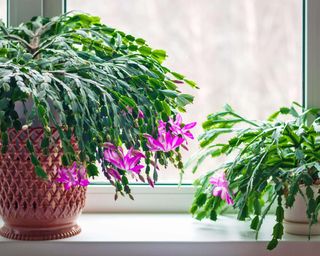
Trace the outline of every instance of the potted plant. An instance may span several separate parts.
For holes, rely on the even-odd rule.
[[[251,222],[250,228],[256,231],[256,238],[266,215],[270,213],[275,213],[275,224],[273,228],[272,239],[268,245],[268,249],[274,249],[283,235],[284,225],[287,232],[298,234],[319,234],[318,214],[320,207],[319,181],[320,167],[319,163],[320,157],[319,151],[320,147],[320,120],[318,116],[319,110],[315,109],[304,110],[295,102],[291,108],[284,107],[272,115],[265,121],[261,122],[249,120],[235,112],[228,104],[223,111],[209,115],[207,119],[203,124],[204,132],[199,138],[202,150],[190,161],[194,164],[193,171],[197,169],[206,158],[211,157],[226,156],[226,163],[207,173],[202,177],[195,181],[196,191],[191,213],[198,219],[208,218],[215,221],[225,205],[231,205],[238,212],[237,219],[242,221],[250,218]]]
[[[181,160],[180,148],[184,147],[187,136],[191,137],[190,130],[196,123],[183,125],[179,112],[184,112],[187,105],[193,102],[193,96],[180,92],[179,85],[185,83],[196,89],[195,83],[161,65],[167,56],[164,50],[152,50],[143,39],[134,37],[102,24],[100,18],[80,13],[71,13],[52,18],[37,17],[17,27],[7,27],[0,23],[0,149],[0,212],[5,224],[0,231],[1,235],[12,239],[35,240],[55,239],[71,236],[81,232],[75,221],[84,206],[86,187],[89,182],[87,177],[96,177],[100,170],[115,188],[115,198],[125,194],[132,198],[129,183],[132,179],[148,182],[152,187],[157,180],[157,168],[161,165],[166,167],[169,161],[181,171],[183,166]]]

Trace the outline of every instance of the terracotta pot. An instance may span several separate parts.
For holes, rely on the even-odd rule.
[[[284,227],[286,232],[291,234],[298,235],[309,235],[309,222],[307,218],[306,211],[306,202],[299,192],[296,196],[294,204],[292,208],[285,209],[284,216]],[[320,235],[320,223],[312,224],[310,235]],[[316,197],[318,195],[320,187],[319,185],[313,185],[312,188]],[[303,194],[306,195],[306,190],[305,186],[301,186],[300,188]],[[320,222],[320,214],[317,221]]]
[[[50,147],[48,156],[43,154],[40,146],[43,136],[43,128],[31,128],[26,131],[17,131],[13,128],[8,131],[9,140],[8,149],[5,154],[0,154],[0,214],[4,220],[4,225],[0,230],[0,235],[11,239],[24,240],[49,240],[65,238],[78,234],[81,230],[77,224],[76,220],[84,206],[85,200],[86,188],[78,186],[65,191],[63,184],[54,182],[57,176],[57,170],[61,164],[62,150],[58,132],[53,129],[52,136],[55,141],[55,145]],[[39,160],[42,166],[49,176],[48,180],[43,180],[37,177],[30,159],[30,155],[27,150],[26,143],[28,139],[32,141]],[[76,142],[72,141],[75,147]]]

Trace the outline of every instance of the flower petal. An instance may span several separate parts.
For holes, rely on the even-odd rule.
[[[186,131],[191,129],[195,127],[197,123],[198,122],[193,122],[191,123],[187,124],[183,127],[183,131],[184,129]]]

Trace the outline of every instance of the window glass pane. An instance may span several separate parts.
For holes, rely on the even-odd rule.
[[[3,22],[7,23],[7,0],[0,0],[0,18]]]
[[[204,121],[207,114],[220,110],[227,102],[239,112],[251,118],[264,118],[281,106],[288,105],[293,101],[301,102],[302,58],[302,0],[270,0],[266,1],[242,0],[136,0],[129,1],[125,0],[68,0],[67,5],[68,10],[81,10],[101,17],[103,22],[133,35],[146,39],[151,47],[165,49],[169,56],[166,65],[196,81],[201,89],[195,92],[195,104],[189,107],[189,113],[184,116],[186,122],[196,120],[200,123]],[[179,176],[177,171],[173,169],[161,170],[160,177],[160,182],[177,182]],[[213,168],[219,164],[218,160],[212,160],[202,166],[203,172]],[[185,160],[197,150],[197,142],[191,142],[189,152],[185,152]],[[201,170],[196,176],[187,172],[184,181],[189,182],[201,173]],[[201,134],[201,126],[197,125],[196,135]]]

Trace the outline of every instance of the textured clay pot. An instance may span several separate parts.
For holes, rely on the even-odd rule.
[[[4,222],[4,226],[0,230],[0,235],[11,239],[24,240],[49,240],[65,238],[79,234],[81,230],[76,221],[84,206],[85,202],[86,188],[78,186],[74,187],[69,190],[65,190],[63,185],[53,181],[57,178],[57,170],[61,164],[62,150],[57,130],[52,130],[52,137],[55,141],[54,146],[50,147],[48,155],[43,154],[40,146],[43,138],[43,128],[31,128],[26,131],[17,131],[11,128],[8,132],[9,141],[7,153],[3,154],[0,153],[0,214]],[[33,142],[35,151],[42,166],[48,175],[48,180],[42,180],[36,176],[26,145],[28,139]],[[72,145],[76,146],[74,140]]]
[[[285,209],[284,216],[284,227],[286,232],[290,234],[299,235],[305,235],[305,236],[309,235],[309,222],[306,215],[306,202],[299,192],[296,196],[294,204],[292,208]],[[320,235],[320,214],[318,218],[318,223],[312,225],[310,235]],[[320,187],[319,185],[313,185],[312,188],[316,197],[318,195]],[[300,189],[305,196],[305,186],[301,186]]]

